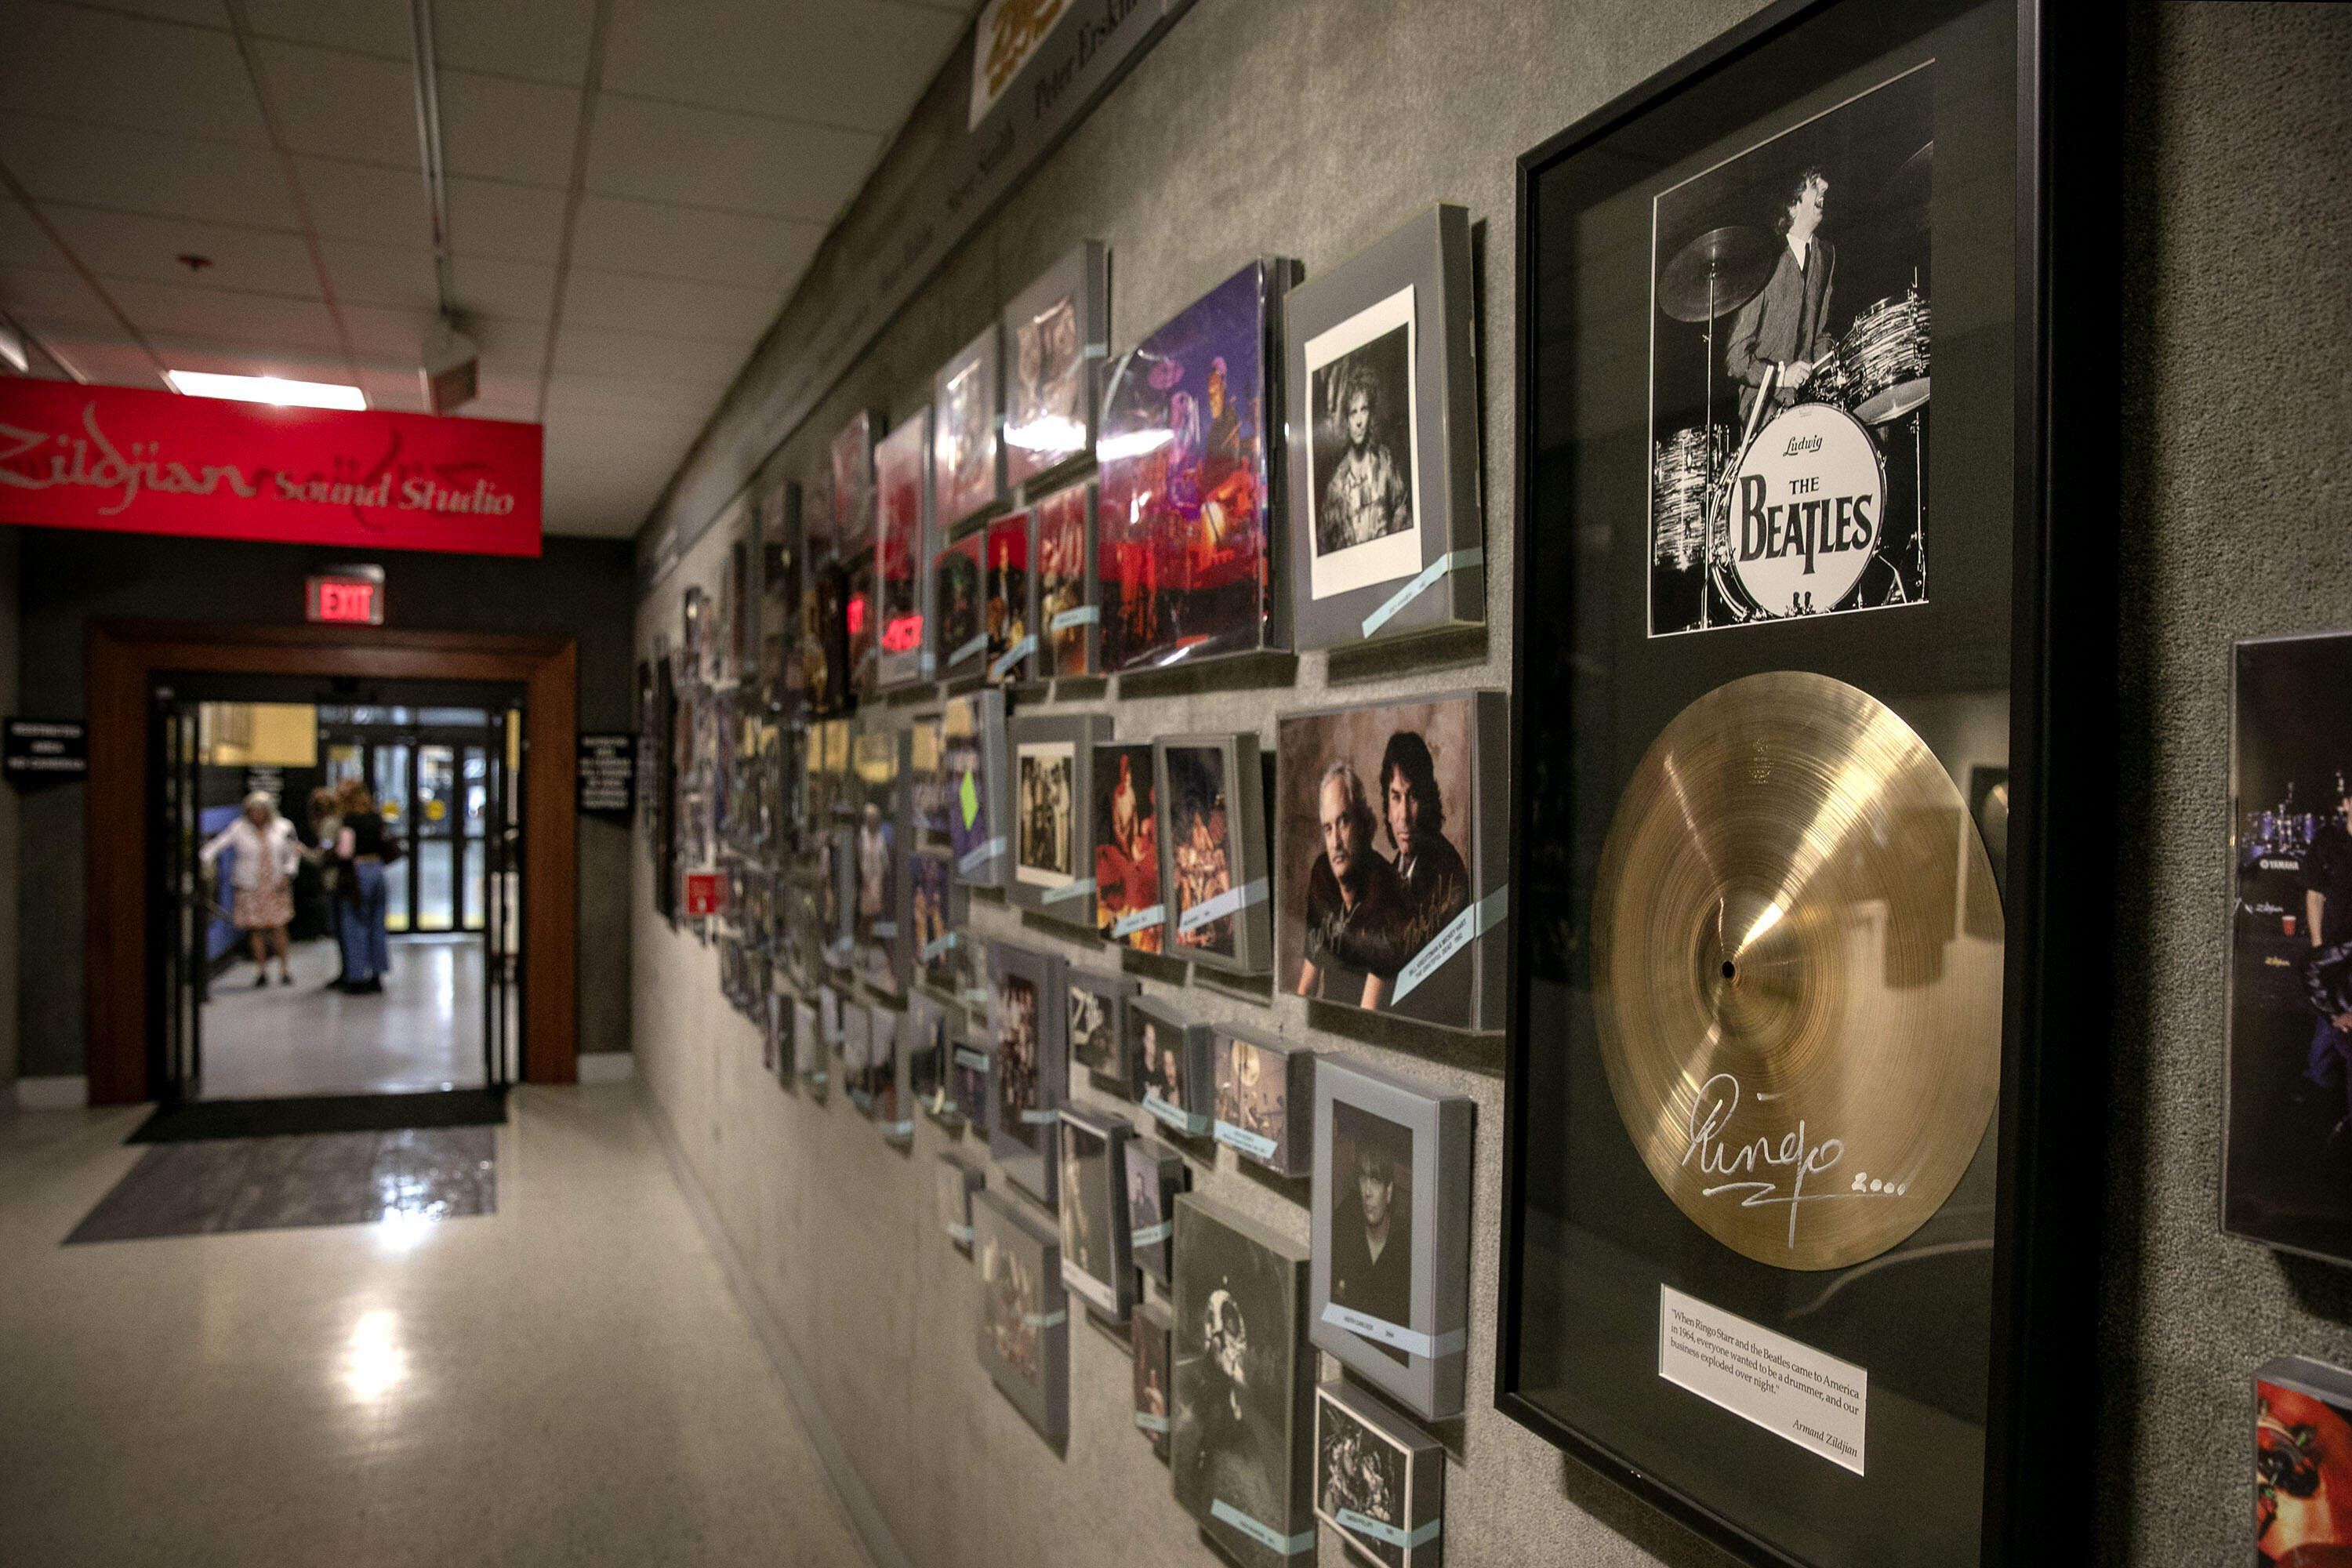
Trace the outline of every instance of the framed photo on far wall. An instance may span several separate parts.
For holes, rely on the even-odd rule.
[[[873,595],[866,615],[877,645],[875,685],[885,691],[931,679],[930,648],[925,635],[925,605],[931,559],[931,497],[928,453],[931,412],[926,407],[900,423],[877,447]]]
[[[1209,1132],[1213,1089],[1209,1026],[1194,1022],[1170,1003],[1147,995],[1131,998],[1127,1008],[1128,1056],[1133,1074],[1133,1097],[1157,1120],[1175,1133],[1197,1137]]]
[[[1294,289],[1285,307],[1293,618],[1298,647],[1348,647],[1370,639],[1485,620],[1486,596],[1469,222],[1465,207],[1441,204]]]
[[[1408,703],[1288,715],[1277,723],[1276,973],[1280,990],[1329,1004],[1387,1012],[1458,1029],[1496,1029],[1504,1022],[1507,841],[1502,824],[1507,795],[1507,699],[1500,692],[1469,692]]]
[[[993,1190],[982,1190],[972,1197],[973,1243],[982,1285],[978,1328],[979,1360],[1000,1389],[1041,1436],[1052,1440],[1066,1436],[1068,1314],[1056,1237],[1022,1210],[1018,1201]]]
[[[791,1036],[793,1049],[793,1072],[798,1080],[814,1088],[822,1088],[828,1076],[828,1055],[816,1005],[797,995],[792,1000],[793,1022]]]
[[[912,967],[913,932],[908,918],[910,815],[908,768],[910,733],[903,727],[861,729],[853,738],[852,777],[861,800],[856,826],[850,830],[856,973],[867,984],[889,996],[904,995]]]
[[[1284,542],[1277,525],[1282,467],[1280,321],[1284,295],[1297,268],[1293,262],[1267,259],[1242,268],[1114,361],[1108,374],[1097,450],[1099,468],[1097,550],[1102,610],[1102,667],[1108,673],[1288,647],[1288,599],[1274,590],[1283,580],[1276,557]]]
[[[1075,247],[1005,306],[1001,321],[1006,355],[1003,445],[1007,483],[1022,486],[1090,455],[1094,447],[1097,374],[1107,353],[1108,330],[1108,269],[1107,247],[1090,239]]]
[[[1168,913],[1161,893],[1163,868],[1154,749],[1150,742],[1098,743],[1093,758],[1093,859],[1095,923],[1098,936],[1137,951],[1156,953],[1164,951]]]
[[[1315,1493],[1317,1516],[1336,1530],[1355,1552],[1381,1568],[1441,1568],[1444,1547],[1442,1530],[1444,1449],[1433,1436],[1391,1413],[1380,1400],[1337,1378],[1317,1390]]]
[[[1011,878],[1012,865],[1005,704],[1001,691],[982,691],[948,699],[941,709],[941,743],[949,786],[950,848],[958,879],[971,886],[1001,887]]]
[[[1165,838],[1167,878],[1163,889],[1170,922],[1167,953],[1213,968],[1246,974],[1265,973],[1272,961],[1272,910],[1266,860],[1263,783],[1256,736],[1244,732],[1162,739],[1155,743],[1156,770]]]
[[[919,994],[910,997],[902,1024],[908,1089],[913,1106],[945,1126],[958,1126],[963,1121],[955,1105],[951,1090],[952,1050],[961,1042],[961,1008],[948,1009],[928,997]]]
[[[2348,1168],[2344,1151],[2352,1143],[2352,633],[2242,641],[2233,648],[2231,794],[2232,886],[2221,1213],[2224,1232],[2270,1246],[2352,1263],[2352,1184],[2319,1176]]]
[[[2252,1453],[2255,1560],[2267,1568],[2320,1568],[2347,1556],[2339,1500],[2352,1490],[2352,1373],[2298,1354],[2273,1358],[2256,1368]]]
[[[950,859],[945,855],[920,851],[909,858],[908,896],[911,927],[912,973],[916,984],[949,999],[961,1000],[959,950],[964,942],[968,889],[953,877]]]
[[[1177,1196],[1190,1188],[1190,1168],[1175,1150],[1152,1139],[1131,1141],[1126,1152],[1125,1178],[1130,1253],[1136,1268],[1165,1288],[1171,1283],[1174,1207]]]
[[[845,555],[872,538],[875,489],[874,451],[884,423],[880,414],[865,410],[853,415],[829,444],[829,535],[833,550]]]
[[[1212,1132],[1216,1141],[1234,1149],[1240,1158],[1289,1178],[1308,1174],[1313,1141],[1312,1091],[1318,1053],[1307,1047],[1261,1040],[1220,1027],[1213,1032],[1212,1050],[1215,1091]]]
[[[1172,1319],[1166,1307],[1155,1301],[1140,1301],[1130,1320],[1133,1360],[1132,1393],[1135,1426],[1148,1437],[1154,1456],[1166,1463],[1170,1455]]]
[[[1036,647],[1032,574],[1032,511],[1023,510],[992,520],[983,530],[983,612],[987,641],[984,676],[992,685],[1027,680]]]
[[[1175,1404],[1171,1453],[1174,1498],[1241,1568],[1277,1568],[1315,1547],[1310,1447],[1316,1361],[1305,1340],[1307,1248],[1223,1205],[1189,1193],[1177,1199],[1173,1301]]]
[[[1057,1112],[1064,1100],[1066,1081],[1063,994],[1065,964],[1061,957],[1004,943],[990,944],[988,1119],[990,1151],[1010,1181],[1051,1208],[1058,1203]]]
[[[949,361],[934,377],[933,395],[937,426],[932,446],[932,471],[938,514],[943,531],[995,503],[1003,491],[998,429],[1000,366],[997,327],[993,322]]]
[[[952,681],[983,674],[988,665],[988,635],[984,563],[986,544],[985,530],[943,544],[934,556],[932,573],[934,673],[940,679]]]
[[[1066,1107],[1060,1112],[1061,1203],[1059,1206],[1064,1283],[1111,1324],[1125,1324],[1137,1295],[1126,1219],[1124,1162],[1132,1130],[1126,1121]]]
[[[1008,894],[1015,904],[1090,930],[1094,926],[1096,882],[1090,858],[1094,839],[1092,762],[1097,744],[1110,738],[1111,720],[1102,714],[1025,715],[1012,721],[1010,729],[1013,797],[1013,868]]]
[[[1091,484],[1078,484],[1054,492],[1033,504],[1038,649],[1033,663],[1033,679],[1087,677],[1098,670],[1099,607],[1095,572],[1094,540],[1095,491]]]
[[[940,1153],[935,1168],[935,1194],[938,1218],[942,1229],[954,1246],[970,1257],[974,1238],[973,1212],[975,1195],[986,1188],[985,1168],[959,1151],[951,1150]]]
[[[1098,973],[1074,968],[1066,969],[1066,1036],[1068,1058],[1073,1076],[1081,1071],[1117,1082],[1124,1094],[1128,1076],[1124,1049],[1124,1008],[1139,989],[1138,981],[1125,975]]]
[[[945,767],[940,714],[935,710],[917,712],[909,721],[909,784],[914,848],[945,851],[951,846],[950,805],[952,793]]]
[[[1312,1341],[1365,1380],[1425,1419],[1447,1419],[1461,1413],[1465,1391],[1469,1276],[1471,1151],[1474,1103],[1467,1096],[1433,1094],[1402,1078],[1334,1056],[1319,1062],[1313,1091],[1314,1153],[1310,1215],[1314,1243]]]

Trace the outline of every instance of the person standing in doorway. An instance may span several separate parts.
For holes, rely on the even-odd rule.
[[[341,895],[339,901],[344,974],[343,991],[354,994],[380,994],[389,963],[386,927],[385,827],[367,791],[355,784],[347,785],[336,844]]]
[[[246,796],[240,816],[201,848],[200,862],[210,871],[224,849],[232,855],[230,878],[234,892],[231,913],[232,924],[248,935],[257,969],[255,986],[268,984],[268,946],[274,943],[282,984],[291,985],[287,927],[293,918],[292,878],[301,856],[294,825],[278,814],[274,799],[266,792],[257,791]]]

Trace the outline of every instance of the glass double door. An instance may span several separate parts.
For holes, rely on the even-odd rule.
[[[484,931],[488,919],[491,797],[494,772],[503,760],[498,731],[404,729],[326,733],[324,748],[331,786],[353,776],[366,784],[400,855],[387,871],[387,930],[394,933]]]

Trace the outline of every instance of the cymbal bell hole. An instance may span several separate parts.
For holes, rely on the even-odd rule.
[[[1727,960],[1721,963],[1721,973],[1723,977],[1727,980],[1735,978],[1736,971],[1735,964],[1732,961]]]

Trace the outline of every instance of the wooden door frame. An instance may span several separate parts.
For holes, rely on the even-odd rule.
[[[89,764],[86,813],[86,1059],[91,1104],[134,1103],[152,1099],[147,1042],[149,706],[157,676],[174,672],[494,681],[525,686],[524,824],[527,1082],[576,1081],[576,825],[572,796],[576,725],[577,649],[571,638],[316,626],[257,626],[141,621],[93,621],[86,634]]]

